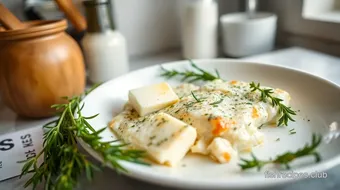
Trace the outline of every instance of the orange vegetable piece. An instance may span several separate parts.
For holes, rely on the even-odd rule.
[[[230,161],[231,157],[231,155],[227,152],[226,151],[223,155],[224,159],[228,162]]]
[[[237,84],[238,81],[234,80],[233,79],[230,83],[233,85]]]
[[[210,122],[213,127],[214,127],[213,132],[212,130],[213,135],[218,136],[229,129],[231,123],[232,124],[236,124],[236,122],[234,121],[230,122],[226,122],[223,118],[219,117],[212,119]]]
[[[253,106],[252,114],[252,118],[258,118],[259,117],[258,110],[254,107]]]

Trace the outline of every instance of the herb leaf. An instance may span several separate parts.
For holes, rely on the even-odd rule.
[[[216,105],[221,103],[221,101],[222,103],[224,99],[222,97],[221,99],[216,101],[212,103],[209,104],[212,105]]]
[[[321,161],[321,157],[317,151],[316,153],[316,149],[320,144],[323,136],[319,135],[313,134],[312,139],[312,141],[310,145],[308,143],[302,148],[294,152],[287,152],[283,154],[279,155],[273,160],[258,160],[252,152],[252,159],[246,160],[248,159],[241,159],[241,163],[238,165],[240,166],[242,170],[244,170],[252,168],[257,168],[258,172],[264,165],[271,164],[276,164],[285,166],[286,169],[290,169],[289,163],[290,163],[296,159],[303,157],[310,156],[316,157],[315,158],[315,162],[317,162]]]
[[[160,75],[166,77],[169,79],[178,76],[182,76],[182,79],[180,80],[184,81],[188,80],[189,84],[190,83],[201,80],[202,81],[211,81],[217,79],[221,79],[217,70],[215,70],[216,74],[216,76],[200,68],[194,63],[190,60],[189,61],[191,65],[195,70],[193,71],[185,71],[183,72],[175,70],[169,70],[162,67],[161,68],[163,71],[164,72]]]
[[[284,100],[272,96],[273,92],[272,89],[261,89],[260,87],[260,83],[256,84],[253,82],[250,83],[251,90],[252,92],[256,91],[260,91],[261,95],[260,96],[260,100],[264,102],[266,102],[269,98],[271,101],[271,103],[273,107],[278,107],[278,112],[281,116],[278,121],[278,126],[282,126],[283,125],[287,126],[289,120],[291,121],[295,121],[292,117],[292,115],[296,115],[296,112],[294,111],[289,107],[281,103]]]
[[[95,118],[97,115],[86,117],[81,114],[80,110],[85,105],[79,105],[83,97],[93,90],[93,88],[83,94],[72,98],[64,97],[68,102],[64,104],[51,106],[59,111],[58,113],[59,117],[55,120],[43,126],[47,131],[44,133],[43,150],[37,154],[37,156],[26,161],[22,169],[21,177],[29,173],[33,173],[32,177],[26,182],[25,187],[32,185],[34,189],[40,182],[45,181],[45,189],[61,190],[68,189],[73,189],[77,184],[77,180],[83,172],[87,177],[91,181],[94,171],[99,168],[90,162],[85,154],[78,149],[77,142],[78,138],[84,142],[99,154],[105,162],[109,164],[119,172],[126,172],[126,169],[121,166],[119,162],[121,160],[132,162],[140,164],[146,164],[141,159],[144,155],[144,151],[126,149],[123,144],[108,142],[102,142],[100,135],[106,128],[97,131],[89,124],[88,120]],[[38,166],[38,160],[43,158],[43,163]]]
[[[202,100],[197,98],[193,92],[192,90],[191,93],[192,95],[196,101],[197,102],[202,102]]]

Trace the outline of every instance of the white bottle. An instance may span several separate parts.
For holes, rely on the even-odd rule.
[[[182,49],[184,58],[191,59],[214,58],[218,56],[217,36],[218,34],[218,3],[214,0],[185,0],[180,9],[181,9],[180,15],[181,21]]]
[[[122,75],[128,72],[129,68],[126,41],[123,35],[115,29],[114,23],[112,18],[111,9],[111,0],[93,0],[91,1],[84,1],[88,28],[87,27],[87,32],[82,40],[82,43],[84,54],[88,68],[88,78],[93,83],[101,83]]]

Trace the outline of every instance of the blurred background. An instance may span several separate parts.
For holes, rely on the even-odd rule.
[[[337,31],[340,31],[340,0],[258,0],[258,10],[263,11],[272,12],[278,15],[278,21],[276,41],[276,46],[300,46],[316,50],[335,55],[340,55],[340,47],[339,49],[340,36]],[[166,51],[175,50],[181,48],[178,12],[178,0],[114,0],[114,10],[115,20],[118,30],[126,37],[128,48],[128,52],[130,56],[140,56],[159,53]],[[63,13],[59,11],[54,2],[50,0],[0,0],[17,16],[23,20],[48,19],[55,19],[64,17]],[[246,7],[244,0],[219,0],[218,5],[219,15],[235,12],[244,11]],[[82,0],[73,0],[76,6],[83,11]],[[218,35],[222,36],[220,30]]]

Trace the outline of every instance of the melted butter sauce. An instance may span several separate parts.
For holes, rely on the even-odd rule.
[[[273,122],[276,118],[277,110],[271,106],[268,100],[267,103],[260,101],[260,93],[251,91],[249,83],[238,81],[233,81],[227,82],[220,80],[216,80],[208,83],[200,87],[190,84],[183,84],[173,89],[180,98],[180,101],[173,105],[143,117],[139,117],[137,113],[128,103],[122,113],[115,117],[113,125],[119,126],[116,131],[119,135],[123,135],[125,130],[133,128],[134,132],[138,133],[145,124],[145,122],[165,122],[152,118],[157,113],[167,113],[180,120],[197,129],[197,140],[203,140],[206,146],[216,137],[222,137],[228,140],[237,151],[249,151],[255,146],[263,142],[263,134],[258,131],[258,127],[269,122]],[[285,100],[283,101],[288,103],[290,98],[288,93],[282,90],[275,89],[273,95]],[[155,139],[150,139],[150,143],[154,140]]]

